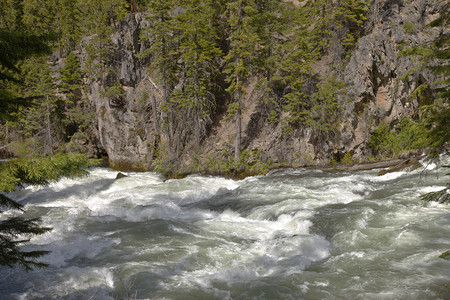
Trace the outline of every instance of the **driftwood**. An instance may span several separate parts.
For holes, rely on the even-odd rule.
[[[386,168],[390,168],[385,170],[381,170],[378,174],[380,176],[388,173],[401,171],[406,168],[411,166],[413,170],[418,168],[422,166],[420,162],[419,162],[417,158],[411,158],[407,159],[395,159],[365,164],[359,164],[351,166],[341,166],[331,169],[327,169],[323,171],[327,172],[331,172],[354,171],[360,171],[377,169]]]

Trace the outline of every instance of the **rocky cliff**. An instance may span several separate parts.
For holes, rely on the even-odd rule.
[[[324,78],[331,73],[346,84],[345,92],[338,98],[341,109],[341,121],[336,123],[336,130],[324,133],[305,127],[298,128],[289,136],[283,135],[281,122],[268,121],[268,112],[264,102],[265,90],[257,84],[258,77],[249,81],[243,102],[242,135],[242,148],[250,153],[259,152],[259,159],[283,163],[290,166],[321,165],[328,163],[331,157],[339,161],[348,151],[356,160],[365,161],[370,154],[367,145],[371,132],[384,121],[394,125],[403,117],[412,117],[417,111],[421,100],[409,98],[411,94],[419,84],[433,82],[433,74],[425,72],[413,73],[418,65],[414,58],[400,56],[400,51],[406,47],[426,44],[439,34],[438,30],[425,26],[437,17],[441,2],[433,0],[376,0],[372,5],[369,17],[365,24],[365,32],[347,57],[342,57],[339,46],[330,49],[315,66],[318,76]],[[95,106],[98,128],[98,136],[108,155],[112,167],[119,169],[151,170],[153,159],[158,155],[160,139],[159,122],[161,111],[162,92],[154,72],[148,69],[148,62],[137,57],[148,45],[140,40],[140,32],[148,23],[141,13],[128,15],[121,24],[120,30],[111,37],[110,51],[113,55],[109,66],[110,72],[106,75],[85,80],[88,87],[88,97]],[[233,120],[226,118],[227,99],[222,99],[223,107],[215,112],[212,125],[208,130],[200,149],[182,148],[179,160],[188,164],[199,158],[232,156],[234,133]],[[107,90],[118,86],[120,91],[110,95]],[[85,45],[90,44],[90,36],[82,40]],[[82,61],[86,64],[86,54],[82,55]]]

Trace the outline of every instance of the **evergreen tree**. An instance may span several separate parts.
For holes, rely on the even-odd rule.
[[[422,61],[421,66],[432,70],[436,75],[438,80],[430,85],[425,83],[417,87],[415,91],[412,93],[411,97],[421,98],[424,91],[429,90],[433,95],[432,103],[421,106],[421,115],[420,117],[422,125],[429,131],[428,142],[436,154],[440,153],[445,144],[450,140],[450,36],[448,29],[450,16],[449,9],[450,3],[442,6],[439,17],[428,25],[439,29],[440,33],[430,45],[423,45],[405,50],[400,54],[409,56],[414,55]],[[421,69],[416,70],[421,72]]]
[[[84,36],[92,36],[89,40],[89,44],[85,45],[88,55],[84,70],[87,74],[89,78],[100,80],[106,85],[106,78],[111,75],[117,72],[117,70],[112,70],[111,66],[114,65],[113,60],[116,54],[111,51],[112,46],[111,35],[118,27],[119,21],[124,18],[128,11],[126,10],[128,1],[122,0],[94,0],[86,2],[81,0],[79,3],[81,12],[83,16],[80,27]]]
[[[173,98],[173,91],[177,81],[178,69],[177,63],[178,59],[177,55],[178,45],[174,23],[174,17],[175,1],[155,0],[148,3],[147,7],[149,14],[149,20],[152,24],[142,32],[142,39],[151,41],[151,46],[141,53],[140,57],[149,57],[151,60],[150,68],[156,71],[162,94],[161,122],[155,121],[160,124],[167,152],[170,160],[175,160],[178,158],[180,145],[179,134],[180,126],[185,126],[176,122],[175,114],[177,110],[177,103],[176,98]]]
[[[59,88],[62,93],[64,93],[67,98],[69,103],[77,102],[75,101],[80,98],[82,83],[82,78],[81,65],[79,60],[75,53],[71,52],[67,57],[65,61],[64,66],[60,71],[61,72]]]
[[[316,46],[320,49],[320,52],[324,53],[330,45],[333,33],[337,28],[337,10],[336,5],[332,1],[324,0],[318,0],[311,2],[304,8],[309,14],[312,18],[314,26],[313,30],[314,38],[314,42]]]
[[[287,19],[284,15],[286,10],[292,8],[277,0],[256,0],[256,11],[252,25],[259,40],[259,47],[256,49],[257,53],[255,60],[258,68],[262,73],[267,81],[269,82],[277,71],[277,64],[281,59],[281,52],[279,46],[283,43],[284,35],[288,26]]]
[[[49,182],[58,180],[62,176],[74,177],[86,174],[85,169],[93,164],[81,155],[70,154],[64,155],[60,154],[55,156],[46,158],[16,159],[6,162],[0,163],[0,209],[16,209],[23,210],[23,206],[4,194],[15,191],[19,187],[24,184],[48,184]],[[50,252],[47,251],[24,251],[19,247],[30,241],[31,236],[45,233],[51,229],[40,225],[41,220],[39,218],[25,219],[21,217],[13,217],[0,220],[0,265],[11,267],[18,266],[23,266],[27,271],[37,267],[44,267],[48,265],[35,261],[40,257]],[[0,215],[4,212],[0,210]]]
[[[210,0],[186,0],[181,3],[183,5],[184,11],[176,17],[175,24],[175,28],[179,36],[180,43],[177,53],[181,61],[181,70],[184,75],[184,83],[182,89],[177,97],[181,106],[188,111],[188,114],[193,123],[193,128],[195,140],[195,144],[198,150],[202,136],[205,134],[207,122],[210,122],[210,115],[214,105],[214,95],[211,93],[212,79],[217,70],[218,57],[221,55],[221,51],[215,41],[215,31],[211,26],[213,17],[212,4]]]
[[[251,70],[255,63],[254,61],[259,43],[259,39],[257,34],[252,26],[257,12],[256,8],[256,4],[254,0],[238,0],[227,3],[227,9],[228,23],[230,32],[228,37],[229,43],[229,51],[225,58],[227,66],[225,71],[227,75],[227,81],[230,84],[226,91],[231,94],[233,99],[233,103],[229,105],[229,115],[234,116],[235,122],[235,161],[240,158],[241,147],[242,115],[242,101],[245,94],[245,86],[250,76]]]
[[[440,153],[444,150],[446,145],[450,140],[450,34],[448,30],[450,18],[450,3],[442,5],[438,18],[431,22],[428,26],[439,29],[439,35],[429,44],[407,49],[400,54],[405,55],[412,55],[417,57],[422,61],[421,66],[431,69],[436,75],[438,80],[431,85],[425,84],[418,86],[411,96],[421,98],[423,92],[427,90],[431,92],[433,96],[432,103],[424,105],[420,108],[420,125],[426,129],[427,136],[426,139],[431,151],[431,159],[437,159]],[[439,191],[425,194],[422,198],[426,201],[435,201],[441,203],[450,203],[450,183],[448,183],[446,188]]]
[[[358,38],[362,35],[364,27],[364,23],[367,19],[366,15],[369,10],[370,2],[369,0],[342,0],[338,2],[337,9],[335,13],[335,17],[339,28],[343,28],[345,35],[341,40],[341,44],[345,47],[349,48],[355,45]]]
[[[50,49],[46,42],[48,40],[48,36],[35,34],[27,32],[13,31],[7,31],[0,28],[0,119],[4,119],[9,117],[11,112],[16,111],[20,105],[26,105],[32,99],[24,97],[17,92],[17,84],[20,84],[21,80],[19,76],[20,71],[18,63],[28,57],[35,55],[49,53]]]
[[[57,37],[59,58],[61,58],[74,50],[81,37],[81,30],[80,26],[81,20],[81,12],[79,8],[81,4],[79,0],[26,0],[24,3],[24,15],[23,17],[24,25],[29,28],[33,28],[41,32],[53,32]]]
[[[22,62],[31,57],[49,53],[50,48],[47,43],[48,37],[44,35],[31,33],[18,26],[0,22],[0,122],[4,123],[20,110],[22,104],[30,105],[34,99],[36,105],[29,108],[37,112],[37,100],[42,100],[43,108],[53,95],[52,79],[48,68],[36,69],[38,66],[42,67],[46,64],[36,64],[33,72]],[[44,184],[64,176],[85,174],[82,168],[89,166],[88,160],[82,156],[72,155],[59,155],[54,157],[38,159],[37,158],[17,159],[0,163],[0,215],[6,209],[24,209],[21,205],[8,197],[5,193],[11,192],[24,184]],[[35,260],[48,252],[46,251],[24,251],[19,247],[29,241],[30,236],[44,233],[50,229],[40,225],[39,219],[24,219],[20,217],[6,218],[2,217],[0,223],[0,264],[11,267],[20,265],[29,270],[35,267],[41,267],[46,265]],[[23,12],[15,13],[17,24],[23,19]],[[48,108],[45,113],[39,110],[45,121],[50,116]],[[18,0],[19,10],[21,10],[23,2]],[[3,21],[10,16],[2,16]],[[51,141],[46,142],[51,147]],[[5,8],[0,4],[1,9]]]
[[[53,155],[53,151],[56,143],[60,141],[59,137],[62,133],[61,122],[61,114],[57,115],[58,109],[64,101],[56,96],[57,92],[48,62],[44,59],[37,58],[28,60],[23,64],[23,75],[24,81],[23,94],[34,99],[32,105],[22,109],[14,115],[16,120],[9,125],[15,126],[22,136],[24,141],[32,141],[32,149],[28,149],[27,157],[35,154],[34,151],[42,155]]]
[[[253,25],[257,34],[259,39],[259,43],[256,56],[254,57],[256,64],[259,83],[265,90],[264,98],[262,102],[269,116],[269,122],[276,122],[281,109],[283,95],[285,92],[286,85],[283,81],[283,75],[280,71],[280,64],[284,59],[283,45],[288,38],[289,34],[289,29],[293,25],[289,23],[289,12],[295,8],[287,3],[276,0],[257,0],[256,3],[257,12],[254,19]]]
[[[300,124],[306,125],[311,107],[311,102],[307,90],[307,86],[312,79],[313,71],[311,66],[313,62],[320,54],[320,49],[315,46],[315,36],[310,32],[309,28],[310,24],[308,10],[301,8],[289,11],[287,17],[292,26],[287,34],[293,37],[283,44],[283,50],[286,54],[280,64],[280,68],[283,72],[283,81],[288,86],[288,90],[284,97],[285,104],[283,109],[290,114],[283,121],[283,133],[291,133],[294,127]]]
[[[316,85],[317,91],[309,96],[310,102],[310,108],[308,111],[308,116],[305,121],[306,125],[315,130],[317,135],[324,132],[335,131],[340,121],[340,106],[337,98],[344,88],[345,84],[336,80],[332,75]]]

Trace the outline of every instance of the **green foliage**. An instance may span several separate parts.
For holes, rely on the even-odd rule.
[[[332,167],[334,169],[337,167],[338,163],[335,157],[333,156],[332,155],[329,161],[329,163]]]
[[[301,91],[303,89],[300,85],[300,91],[292,92],[285,96],[287,103],[284,107],[284,110],[290,114],[285,120],[287,126],[294,127],[300,125],[305,125],[320,132],[332,131],[337,129],[337,125],[340,121],[340,109],[341,107],[338,102],[338,95],[342,93],[344,87],[345,87],[344,83],[338,81],[333,77],[331,76],[316,85],[317,91],[311,94],[307,94]]]
[[[415,33],[416,29],[416,26],[412,23],[408,21],[404,23],[404,29],[405,33],[410,34],[411,34]]]
[[[101,95],[109,100],[114,99],[124,94],[124,90],[122,86],[118,84],[111,86],[106,88],[104,92],[103,90],[101,93]]]
[[[427,142],[429,146],[433,148],[435,152],[439,152],[446,142],[450,141],[450,108],[448,102],[435,101],[435,103],[421,107],[421,113],[422,111],[421,120],[427,131]]]
[[[29,147],[27,156],[32,156],[35,152],[46,155],[52,155],[55,149],[64,141],[68,140],[73,133],[86,122],[86,118],[93,116],[85,110],[84,103],[74,94],[79,93],[80,86],[70,81],[67,72],[63,70],[64,76],[60,88],[73,98],[64,98],[56,96],[57,90],[49,63],[43,59],[32,59],[25,62],[22,67],[24,80],[23,89],[23,95],[34,99],[31,106],[20,109],[17,113],[13,114],[15,120],[8,123],[8,128],[14,128],[17,132],[21,134],[23,141],[28,141],[33,143],[27,143]],[[20,143],[16,143],[16,146],[20,146]],[[17,155],[19,153],[13,150]]]
[[[19,75],[20,71],[18,64],[21,61],[35,55],[40,55],[48,53],[50,49],[47,44],[48,39],[48,35],[40,35],[29,32],[9,31],[0,28],[0,120],[10,118],[10,113],[16,111],[19,106],[27,105],[32,100],[28,97],[25,97],[17,92],[21,82]]]
[[[321,52],[325,52],[328,48],[331,42],[332,36],[336,28],[336,8],[332,1],[324,0],[320,0],[310,3],[311,7],[307,7],[310,11],[310,16],[314,16],[314,24],[315,22],[314,31],[315,35],[314,40]]]
[[[405,151],[424,148],[429,146],[428,141],[429,137],[426,128],[424,128],[422,124],[416,122],[408,118],[403,118],[398,125],[391,129],[387,123],[381,124],[371,135],[367,146],[371,149],[373,154],[390,157],[395,156]]]
[[[311,107],[309,110],[309,115],[305,122],[307,124],[312,128],[322,131],[330,131],[337,130],[337,124],[341,121],[339,120],[341,108],[338,102],[338,96],[343,90],[345,84],[336,80],[334,77],[329,77],[324,81],[318,84],[317,85],[318,91],[312,94],[310,98],[311,100]]]
[[[42,145],[39,144],[39,140],[38,140],[34,138],[25,138],[21,140],[15,140],[8,144],[8,149],[10,153],[11,153],[13,157],[19,157],[21,158],[33,156],[37,155],[37,149],[41,149]]]
[[[99,162],[86,159],[84,156],[73,154],[59,154],[52,157],[42,158],[14,159],[0,164],[0,207],[8,209],[16,209],[23,210],[22,206],[4,194],[14,191],[25,184],[32,185],[44,185],[57,180],[64,176],[69,177],[81,176],[87,174],[86,168],[97,164]],[[26,270],[31,270],[36,267],[45,267],[46,264],[35,261],[40,257],[48,253],[48,251],[24,251],[20,249],[20,246],[29,242],[30,235],[40,235],[52,229],[40,226],[40,219],[36,218],[30,219],[24,219],[20,217],[14,217],[0,220],[0,264],[11,268],[17,265],[25,267]]]
[[[253,68],[255,64],[254,59],[256,55],[257,48],[260,43],[259,37],[253,26],[257,14],[256,1],[250,0],[238,0],[227,3],[227,11],[228,23],[230,32],[228,37],[229,45],[229,51],[225,57],[226,65],[225,73],[227,74],[226,81],[230,84],[226,90],[232,97],[234,105],[228,107],[232,109],[228,114],[234,114],[235,118],[235,160],[239,159],[241,148],[241,116],[243,108],[242,103],[245,92],[245,86],[251,74]]]
[[[183,121],[179,122],[178,116],[182,121],[185,115],[180,108],[180,91],[174,92],[175,86],[178,81],[179,69],[178,63],[180,54],[178,51],[179,42],[177,38],[176,22],[177,20],[174,16],[174,12],[176,5],[175,1],[156,0],[147,2],[147,7],[149,14],[147,18],[150,22],[150,26],[144,28],[141,32],[141,39],[150,43],[150,47],[139,54],[139,57],[150,59],[150,66],[149,73],[154,74],[160,86],[162,92],[161,115],[161,121],[155,120],[158,124],[161,124],[162,142],[166,144],[165,148],[171,161],[178,159],[181,147],[180,136],[184,128]]]
[[[366,15],[369,10],[370,5],[372,1],[366,0],[344,0],[339,2],[336,12],[336,17],[337,23],[339,28],[344,28],[346,31],[346,36],[342,39],[341,44],[345,47],[349,48],[353,47],[356,43],[357,39],[362,35],[364,27],[364,23],[367,19]]]
[[[345,166],[349,166],[353,164],[353,160],[352,155],[348,152],[347,151],[342,159],[341,158],[341,163]]]
[[[413,56],[420,61],[419,67],[414,71],[418,72],[423,70],[423,68],[428,68],[436,74],[438,80],[430,86],[426,85],[421,85],[412,93],[411,97],[423,98],[424,92],[426,91],[431,93],[430,101],[421,107],[420,114],[420,119],[421,125],[427,130],[427,142],[434,152],[435,155],[440,152],[446,142],[450,141],[450,87],[450,37],[448,33],[439,35],[430,45],[421,45],[403,50],[401,55],[408,56]],[[437,18],[427,26],[434,27],[439,27],[443,30],[448,27],[448,23],[450,18],[449,7],[449,2],[442,6],[438,19]]]
[[[268,120],[270,124],[273,124],[277,122],[279,118],[279,114],[274,110],[271,110],[268,117]]]
[[[57,154],[51,157],[39,158],[13,159],[7,162],[1,163],[0,176],[0,191],[9,192],[16,190],[18,184],[45,185],[52,181],[56,181],[62,177],[77,177],[88,174],[85,169],[92,166],[97,162],[86,159],[82,154],[68,154]]]
[[[61,74],[60,78],[61,82],[59,86],[60,91],[64,93],[68,99],[68,100],[75,101],[77,97],[78,97],[82,87],[82,75],[80,62],[78,58],[74,52],[70,52],[65,61],[64,67],[60,70]]]
[[[28,272],[34,268],[41,268],[49,265],[39,262],[34,261],[44,255],[49,253],[49,251],[22,251],[19,247],[25,243],[29,242],[30,238],[23,238],[24,235],[28,236],[33,235],[39,235],[51,230],[51,228],[43,227],[39,225],[41,219],[24,219],[17,217],[0,221],[0,265],[7,266],[11,268],[17,265],[23,266]]]
[[[443,253],[438,257],[446,260],[450,260],[450,251],[447,251]]]
[[[174,27],[179,37],[180,43],[176,52],[179,59],[179,68],[185,76],[183,88],[178,91],[177,99],[178,105],[182,106],[185,111],[192,121],[188,124],[192,126],[192,130],[194,134],[196,147],[199,147],[201,139],[206,133],[206,126],[211,122],[210,115],[215,106],[214,100],[214,94],[211,92],[213,83],[212,79],[218,72],[216,63],[217,57],[221,56],[222,52],[215,41],[215,29],[211,26],[214,16],[213,5],[212,1],[186,0],[181,3],[185,6],[185,10],[176,17],[174,21]]]
[[[263,159],[263,153],[257,150],[252,151],[242,150],[239,159],[235,159],[230,155],[222,155],[209,157],[200,168],[205,173],[210,173],[227,176],[235,178],[241,178],[252,175],[266,174],[273,166],[271,159]]]
[[[203,158],[195,157],[194,162],[188,165],[181,165],[178,163],[169,160],[164,151],[159,151],[157,157],[152,164],[152,169],[157,172],[163,173],[170,178],[177,178],[185,176],[187,174],[196,173],[218,175],[239,179],[248,176],[266,174],[269,170],[274,168],[275,166],[273,162],[263,151],[255,150],[251,151],[243,150],[239,158],[235,159],[231,152],[223,149],[223,151]]]

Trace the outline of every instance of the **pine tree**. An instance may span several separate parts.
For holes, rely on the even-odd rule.
[[[316,37],[310,32],[309,28],[310,24],[308,10],[300,7],[289,12],[290,14],[286,16],[292,24],[291,31],[288,33],[292,38],[288,40],[282,45],[283,50],[286,54],[283,60],[280,64],[280,68],[283,72],[283,81],[289,87],[287,92],[284,96],[285,104],[283,108],[290,115],[283,119],[283,129],[284,133],[288,133],[292,132],[292,128],[300,124],[305,125],[309,115],[309,111],[311,107],[311,102],[305,86],[313,75],[312,62],[319,56],[320,50],[315,44]]]
[[[18,1],[19,13],[14,13],[16,24],[0,23],[0,122],[4,123],[7,119],[11,119],[13,113],[18,113],[26,104],[36,111],[38,106],[45,107],[46,101],[50,101],[54,90],[48,66],[36,63],[31,70],[23,61],[32,57],[49,53],[50,49],[47,36],[24,31],[24,27],[15,26],[23,20],[22,4],[27,2]],[[0,163],[0,215],[6,209],[24,209],[21,205],[4,194],[14,191],[23,184],[45,184],[61,177],[85,174],[84,168],[90,165],[86,157],[70,154],[38,159],[34,158],[18,159]],[[44,233],[51,229],[40,226],[39,219],[24,219],[20,217],[6,218],[2,217],[0,223],[0,265],[12,267],[19,265],[29,270],[35,267],[41,267],[46,265],[35,260],[48,252],[46,251],[24,251],[19,247],[29,241],[30,236]],[[35,116],[47,120],[50,114],[48,109]],[[2,20],[6,19],[11,16],[2,16]],[[4,9],[2,1],[0,8]],[[47,141],[51,148],[51,141]]]
[[[312,18],[312,24],[314,24],[313,32],[314,36],[314,42],[323,54],[327,50],[330,45],[333,33],[339,26],[337,25],[338,21],[336,19],[337,11],[336,5],[332,1],[324,0],[318,0],[310,3],[304,8],[309,14]]]
[[[328,132],[337,130],[337,125],[340,121],[340,106],[337,98],[344,88],[345,84],[336,80],[333,76],[330,76],[316,85],[317,91],[309,96],[310,103],[310,107],[308,111],[308,116],[305,121],[306,125],[315,130],[317,135],[324,132]]]
[[[444,150],[446,145],[450,140],[450,35],[448,31],[450,18],[450,3],[442,5],[438,17],[427,26],[439,29],[439,35],[433,40],[431,44],[410,48],[400,53],[403,55],[411,56],[416,56],[422,61],[421,66],[431,69],[439,79],[430,86],[424,83],[415,89],[411,96],[419,98],[424,90],[429,90],[433,95],[433,100],[431,104],[423,105],[420,109],[420,125],[426,129],[427,135],[426,139],[430,149],[431,159],[437,159],[440,153]],[[435,192],[431,192],[421,196],[424,201],[435,201],[441,203],[450,203],[450,181],[445,189]]]
[[[29,28],[33,28],[41,32],[52,32],[56,34],[57,38],[57,43],[59,58],[66,56],[69,52],[74,50],[81,37],[81,27],[80,29],[81,18],[80,3],[76,0],[28,0],[24,2],[24,15],[23,17],[24,25]]]
[[[177,159],[180,151],[179,126],[185,126],[182,124],[178,124],[175,116],[177,109],[173,96],[174,86],[177,81],[178,69],[177,63],[178,59],[177,55],[178,45],[174,23],[174,17],[175,1],[155,0],[147,3],[147,8],[150,16],[148,18],[152,24],[142,32],[142,39],[151,41],[151,46],[139,55],[142,57],[151,57],[151,62],[150,67],[157,72],[158,80],[162,94],[161,122],[155,121],[160,125],[169,159],[173,161]]]
[[[242,109],[243,111],[242,101],[245,94],[245,85],[250,77],[251,69],[255,64],[254,60],[257,48],[259,44],[259,40],[258,36],[254,30],[253,23],[257,11],[255,1],[251,0],[238,0],[227,3],[227,9],[228,23],[230,32],[228,37],[229,43],[229,51],[225,58],[227,66],[225,71],[227,75],[227,81],[230,84],[226,91],[231,94],[233,99],[233,103],[229,105],[228,111],[230,116],[234,115],[235,123],[235,160],[239,160],[241,151],[241,133]]]
[[[60,137],[62,133],[61,123],[62,113],[58,113],[58,107],[62,107],[64,100],[56,96],[57,91],[51,73],[50,67],[45,58],[34,58],[26,61],[23,66],[23,74],[24,82],[23,91],[24,95],[33,98],[33,104],[21,110],[16,114],[15,121],[12,125],[18,129],[22,135],[24,141],[29,140],[34,141],[33,150],[28,148],[28,155],[33,155],[35,150],[42,155],[52,155],[56,142],[60,141]]]
[[[179,36],[180,44],[177,53],[181,61],[181,70],[184,74],[184,83],[179,95],[178,94],[179,103],[188,113],[193,123],[193,128],[195,140],[195,144],[198,150],[202,136],[205,134],[207,122],[210,122],[210,115],[214,106],[214,95],[210,91],[213,84],[212,80],[217,70],[217,63],[218,59],[221,55],[221,51],[215,41],[215,32],[211,25],[213,19],[212,2],[208,0],[186,0],[181,3],[183,5],[184,11],[176,17],[174,26]]]
[[[83,16],[80,26],[83,36],[92,36],[89,40],[89,44],[85,45],[88,56],[85,64],[85,70],[89,78],[103,81],[104,84],[109,75],[116,72],[116,70],[111,69],[115,55],[111,50],[113,46],[111,39],[111,34],[118,29],[119,20],[122,20],[128,11],[127,8],[128,1],[122,0],[101,0],[83,1],[79,0],[79,4],[80,10]]]
[[[345,47],[349,48],[355,45],[358,38],[362,35],[364,27],[364,23],[367,19],[366,15],[369,11],[370,1],[368,0],[343,0],[338,2],[337,9],[335,13],[335,17],[339,28],[343,28],[346,32],[346,36],[342,38],[341,44]]]
[[[421,60],[421,66],[429,69],[437,75],[437,81],[431,84],[423,84],[417,87],[410,97],[420,98],[424,90],[430,91],[433,95],[433,100],[431,104],[421,106],[421,122],[427,129],[429,133],[428,140],[429,144],[436,154],[440,152],[444,146],[450,139],[450,42],[450,35],[448,31],[450,16],[449,9],[450,5],[448,3],[442,6],[439,17],[428,25],[431,27],[439,28],[439,34],[430,45],[423,45],[405,50],[400,55],[415,56]],[[421,71],[421,68],[416,71]]]
[[[79,60],[75,53],[71,52],[67,57],[64,64],[64,68],[60,69],[61,72],[59,88],[61,92],[65,94],[69,101],[73,102],[79,97],[79,93],[81,89],[82,85],[82,80],[81,65]]]
[[[87,174],[84,169],[94,164],[81,155],[69,154],[60,154],[52,157],[42,158],[14,159],[8,162],[0,163],[0,208],[5,209],[14,209],[23,210],[23,206],[4,194],[15,191],[19,187],[25,184],[40,185],[55,181],[63,176],[72,177],[79,176]],[[39,218],[25,219],[21,217],[14,217],[0,220],[0,265],[11,267],[17,266],[21,266],[28,270],[38,267],[44,267],[48,265],[35,260],[50,252],[48,251],[24,251],[19,247],[30,241],[31,236],[45,233],[51,229],[40,225],[41,221]],[[4,212],[0,210],[0,215]]]
[[[252,25],[259,40],[259,46],[256,50],[258,55],[255,58],[258,68],[262,73],[267,81],[270,81],[276,72],[277,66],[277,62],[281,60],[281,55],[279,46],[284,38],[283,36],[287,29],[291,24],[288,25],[284,16],[286,9],[292,9],[285,4],[277,0],[257,0],[256,3],[256,11]]]
[[[16,111],[20,105],[28,105],[32,99],[24,97],[17,92],[17,85],[20,85],[21,79],[19,76],[20,70],[17,63],[33,55],[44,54],[49,53],[50,49],[46,42],[48,41],[48,36],[44,35],[39,35],[28,32],[12,31],[7,31],[0,28],[0,119],[4,119],[9,117],[11,112]]]

